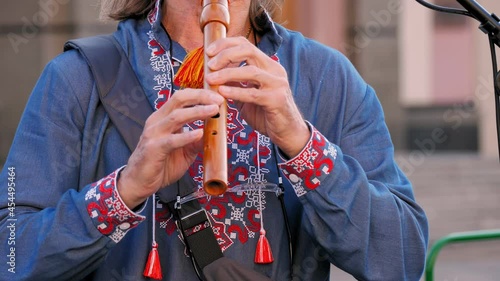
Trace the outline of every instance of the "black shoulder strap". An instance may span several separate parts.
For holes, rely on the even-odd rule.
[[[113,123],[124,139],[131,152],[134,150],[143,131],[145,122],[154,111],[147,100],[146,96],[128,59],[122,48],[111,34],[91,37],[71,40],[67,42],[64,47],[64,51],[75,49],[79,51],[88,63],[95,80],[101,102]],[[187,172],[180,180],[180,194],[178,194],[178,188],[167,188],[161,189],[158,193],[164,202],[171,202],[177,195],[184,196],[192,192],[195,184]]]
[[[77,49],[86,60],[94,77],[101,101],[111,120],[117,128],[131,151],[135,150],[147,118],[154,112],[148,101],[145,94],[122,48],[116,41],[112,35],[102,35],[93,37],[71,40],[65,44],[64,50]],[[166,188],[161,189],[157,194],[163,202],[167,202],[170,209],[176,218],[177,224],[182,232],[183,239],[192,255],[193,264],[201,279],[201,271],[211,263],[223,257],[221,250],[212,230],[210,220],[206,213],[197,200],[193,200],[185,203],[176,205],[172,199],[191,193],[195,185],[193,180],[187,172],[179,181]]]
[[[112,122],[113,122],[124,139],[131,152],[134,151],[136,147],[143,130],[146,119],[153,113],[153,109],[148,102],[145,94],[122,48],[111,34],[71,40],[66,43],[63,50],[77,49],[87,61],[95,80],[101,101]]]
[[[95,80],[101,102],[113,123],[125,141],[131,152],[135,149],[144,128],[145,121],[154,112],[150,105],[133,69],[123,49],[112,35],[100,35],[92,37],[71,40],[67,42],[64,47],[64,52],[73,49],[77,49],[85,59],[90,68]],[[164,188],[157,193],[164,202],[169,202],[175,199],[177,195],[184,196],[192,192],[195,184],[187,172],[180,181],[180,195],[177,188]]]

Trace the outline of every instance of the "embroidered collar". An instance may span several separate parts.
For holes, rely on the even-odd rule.
[[[147,17],[148,22],[151,26],[151,31],[153,36],[159,44],[164,50],[173,50],[173,54],[168,54],[174,59],[181,64],[186,54],[185,50],[176,41],[171,41],[166,33],[166,29],[162,28],[162,9],[164,1],[162,0],[157,0],[155,6],[149,13]],[[172,49],[171,45],[172,43]]]
[[[262,26],[263,34],[259,43],[258,46],[263,52],[270,56],[276,54],[284,39],[279,34],[274,23],[271,18],[267,10],[261,17],[257,19],[257,23]],[[151,31],[157,41],[164,50],[169,50],[171,43],[165,31],[161,26],[162,18],[162,9],[164,1],[162,0],[157,0],[154,8],[150,12],[146,18],[151,26]],[[180,63],[182,62],[185,55],[186,55],[185,51],[175,40],[172,47],[173,51],[172,58]]]

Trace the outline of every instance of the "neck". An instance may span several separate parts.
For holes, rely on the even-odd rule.
[[[172,39],[177,42],[188,51],[199,47],[203,45],[203,34],[199,22],[202,8],[198,1],[173,0],[164,1],[162,22]],[[250,1],[242,0],[232,0],[229,8],[231,20],[227,35],[228,37],[235,36],[246,36],[250,27],[248,16],[249,5]]]

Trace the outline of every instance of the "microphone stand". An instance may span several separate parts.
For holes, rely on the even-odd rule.
[[[491,14],[483,8],[480,4],[473,0],[457,0],[457,2],[461,4],[473,17],[481,23],[479,27],[480,30],[492,37],[492,39],[497,46],[500,47],[500,20],[495,14]]]
[[[419,3],[428,8],[441,12],[451,13],[469,16],[477,20],[481,23],[479,29],[483,32],[488,35],[492,61],[494,79],[495,101],[496,119],[497,139],[499,155],[500,160],[500,72],[497,65],[496,46],[500,48],[500,18],[494,14],[490,13],[478,3],[473,0],[456,0],[465,10],[444,7],[435,5],[422,0],[415,0]]]
[[[495,101],[496,118],[497,128],[497,138],[499,154],[500,159],[500,71],[498,70],[495,45],[500,47],[500,18],[494,14],[490,13],[478,3],[473,0],[457,0],[469,13],[481,23],[479,29],[489,37],[494,79]]]

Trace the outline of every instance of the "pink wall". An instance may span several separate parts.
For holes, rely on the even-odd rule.
[[[439,105],[447,105],[465,102],[472,99],[474,88],[474,83],[477,79],[475,76],[475,59],[474,34],[470,24],[462,24],[460,25],[436,25],[434,37],[434,53],[433,64],[434,68],[433,83],[433,103]],[[484,44],[487,44],[486,35]]]
[[[282,20],[287,28],[293,29],[301,32],[306,36],[314,39],[324,44],[341,50],[346,41],[347,23],[347,0],[316,0],[312,1],[296,0],[287,0],[285,3],[284,15]]]

